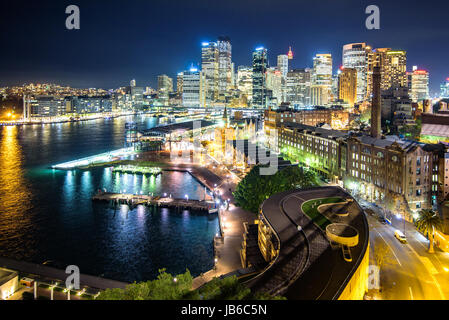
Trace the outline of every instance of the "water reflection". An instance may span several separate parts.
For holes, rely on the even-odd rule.
[[[88,171],[61,171],[48,169],[49,165],[74,159],[121,147],[124,139],[124,125],[129,119],[102,120],[86,123],[71,123],[49,126],[0,127],[0,175],[2,180],[0,184],[0,255],[40,263],[51,259],[62,265],[77,264],[83,272],[130,282],[155,278],[159,268],[165,268],[172,273],[184,272],[186,267],[195,275],[208,270],[213,264],[212,238],[218,230],[218,219],[203,214],[140,206],[132,210],[125,205],[115,208],[112,204],[92,203],[91,198],[100,188],[115,192],[131,192],[157,195],[170,194],[176,198],[183,198],[186,193],[190,199],[203,199],[204,190],[188,173],[174,172],[164,172],[157,177],[114,173],[109,169],[98,168]],[[157,123],[153,120],[144,120],[144,123]]]
[[[28,214],[28,210],[32,207],[32,195],[26,183],[22,169],[23,163],[23,157],[20,146],[18,142],[18,134],[19,128],[14,126],[3,128],[1,137],[0,148],[0,175],[1,179],[0,188],[0,232],[3,236],[2,239],[7,242],[28,231],[32,226],[31,215]],[[21,256],[23,252],[24,248],[17,248],[17,255]]]

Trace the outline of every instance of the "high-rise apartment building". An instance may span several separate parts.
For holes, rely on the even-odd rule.
[[[252,102],[252,106],[256,108],[265,108],[266,106],[267,91],[266,84],[266,73],[268,66],[267,48],[262,47],[258,47],[253,53],[253,72],[252,76],[253,80],[253,87]]]
[[[358,83],[357,79],[358,75],[357,69],[353,68],[342,68],[339,74],[338,79],[338,98],[352,106],[354,105],[358,98],[357,91],[358,87]]]
[[[330,102],[332,86],[332,58],[331,54],[317,54],[313,60],[313,67],[311,89],[311,96],[313,105],[326,105]]]
[[[205,78],[205,83],[206,105],[209,105],[218,100],[219,66],[219,53],[218,46],[216,42],[202,42],[202,48],[201,71]]]

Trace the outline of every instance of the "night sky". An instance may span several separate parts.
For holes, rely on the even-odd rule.
[[[430,72],[431,94],[440,89],[439,85],[449,74],[449,1],[432,0],[420,1],[398,1],[306,0],[119,0],[91,0],[87,1],[73,0],[42,1],[2,0],[0,6],[0,86],[37,82],[49,82],[78,87],[99,87],[107,89],[128,85],[130,80],[135,78],[140,86],[157,86],[157,75],[165,73],[172,77],[194,64],[200,64],[201,41],[214,40],[221,35],[230,36],[233,49],[233,60],[236,65],[250,65],[252,51],[260,44],[268,48],[270,64],[275,66],[277,54],[285,53],[291,45],[295,55],[292,67],[310,67],[315,53],[329,53],[333,54],[334,70],[340,66],[342,45],[353,42],[365,42],[374,47],[388,47],[407,50],[407,65],[410,70],[414,64]],[[365,9],[370,3],[380,6],[381,20],[380,30],[366,30],[365,25]],[[65,26],[65,8],[71,4],[79,5],[81,15],[81,30],[67,30]]]

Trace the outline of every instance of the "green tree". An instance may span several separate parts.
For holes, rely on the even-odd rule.
[[[260,170],[261,166],[255,166],[241,181],[237,186],[233,194],[237,205],[251,212],[257,213],[261,203],[272,195],[276,193],[293,189],[309,187],[318,185],[315,173],[296,166],[290,166],[278,171],[273,175],[261,175]]]
[[[178,275],[174,277],[164,271],[166,269],[161,269],[156,280],[130,284],[124,289],[115,288],[102,291],[96,300],[258,300],[285,299],[282,297],[274,297],[266,293],[261,293],[253,294],[250,289],[243,284],[239,282],[236,276],[228,277],[221,279],[215,278],[196,290],[192,290],[192,276],[188,270],[183,274]]]
[[[434,246],[433,246],[435,230],[442,228],[442,220],[436,212],[428,209],[420,210],[419,216],[416,220],[416,224],[417,228],[427,236],[429,240],[429,248],[428,253],[434,253]]]
[[[129,284],[125,289],[118,289],[118,288],[103,290],[97,298],[99,300],[175,300],[184,299],[184,297],[189,296],[193,279],[188,269],[184,274],[177,275],[176,278],[165,272],[165,269],[161,269],[156,280],[138,283]]]

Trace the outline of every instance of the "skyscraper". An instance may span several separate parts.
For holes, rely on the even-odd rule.
[[[253,77],[252,79],[253,69],[252,67],[243,66],[239,66],[238,68],[237,75],[237,88],[247,97],[248,101],[251,101],[252,99]]]
[[[426,70],[422,70],[416,69],[411,74],[411,85],[410,98],[411,98],[413,102],[419,102],[421,101],[429,98],[429,74]]]
[[[224,36],[218,38],[217,44],[218,48],[218,93],[219,97],[223,100],[225,96],[228,91],[232,86],[232,48],[231,43],[229,37],[222,37]]]
[[[205,76],[196,68],[193,67],[188,70],[183,72],[182,89],[182,105],[186,107],[205,107]]]
[[[357,97],[358,84],[357,80],[358,74],[357,70],[354,68],[342,68],[340,73],[338,77],[338,95],[339,99],[347,103],[352,107],[356,101]]]
[[[267,69],[266,76],[266,87],[268,91],[271,91],[271,95],[272,99],[271,101],[272,105],[276,107],[280,104],[285,101],[285,96],[284,85],[285,81],[283,76],[281,72],[276,68],[272,67]]]
[[[214,42],[202,42],[202,50],[201,71],[205,78],[205,91],[206,105],[210,105],[218,99],[219,66],[218,62],[219,58],[218,44]]]
[[[130,82],[130,86],[133,87],[137,86],[136,85],[136,80],[134,79],[133,78]]]
[[[331,54],[317,54],[313,60],[313,65],[312,80],[311,89],[312,105],[325,105],[329,103],[331,94],[332,86],[332,58]]]
[[[252,106],[256,108],[265,108],[266,106],[267,89],[266,88],[266,73],[268,66],[267,49],[263,47],[258,47],[253,53],[253,72],[252,76],[253,80],[253,87],[252,102]]]
[[[158,76],[158,91],[160,92],[164,92],[168,93],[173,92],[173,79],[164,74]]]
[[[299,107],[310,106],[311,104],[310,90],[311,84],[311,68],[306,68],[304,69],[296,69],[289,71],[287,75],[286,90],[286,101],[291,103],[290,104],[295,107]]]
[[[385,87],[381,88],[385,90],[390,88],[405,87],[407,86],[406,63],[406,51],[400,50],[396,50],[394,51],[390,50],[386,52],[384,63],[381,66],[382,81],[384,86]]]
[[[342,64],[343,68],[352,68],[356,69],[357,73],[357,96],[356,101],[362,101],[368,98],[367,90],[368,84],[368,68],[370,60],[371,48],[364,43],[351,43],[343,46]]]
[[[169,97],[169,93],[173,92],[173,79],[164,74],[158,76],[158,96],[162,101],[164,105],[168,105]]]
[[[277,60],[277,67],[278,69],[281,73],[284,79],[286,79],[288,71],[288,59],[289,61],[288,55],[278,55]]]

